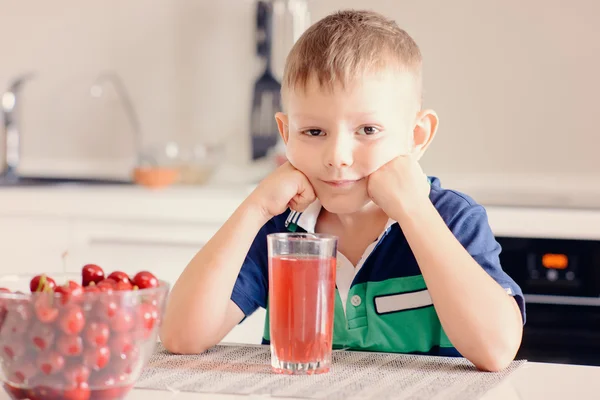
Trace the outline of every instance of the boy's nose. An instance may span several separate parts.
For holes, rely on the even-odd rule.
[[[325,162],[328,167],[340,168],[352,165],[353,161],[353,151],[352,140],[343,136],[345,135],[336,135],[331,137],[329,145],[326,150],[325,155]]]

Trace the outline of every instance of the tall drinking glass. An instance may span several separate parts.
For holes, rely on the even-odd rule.
[[[328,372],[331,364],[336,272],[337,237],[332,235],[304,233],[275,233],[267,236],[269,268],[269,309],[271,360],[272,368],[276,373],[293,374],[314,374]]]

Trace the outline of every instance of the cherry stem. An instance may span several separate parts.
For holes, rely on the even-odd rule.
[[[40,276],[40,280],[38,281],[38,285],[36,289],[36,292],[43,291],[45,291],[46,287],[46,276],[47,275],[43,274]]]

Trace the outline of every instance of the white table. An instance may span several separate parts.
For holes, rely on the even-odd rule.
[[[580,400],[590,399],[600,399],[600,367],[528,362],[516,371],[500,384],[488,392],[481,400],[562,400],[572,398]],[[189,393],[181,392],[177,393],[140,389],[134,389],[127,398],[127,400],[180,400],[195,399],[236,400],[244,398],[248,400],[257,399],[268,399],[269,397]]]
[[[499,385],[488,392],[481,400],[562,400],[572,398],[579,400],[594,399],[600,399],[600,367],[596,367],[528,362]],[[180,392],[174,393],[163,391],[140,389],[133,389],[127,397],[126,400],[187,400],[198,399],[233,400],[244,399],[248,400],[259,399],[269,399],[269,397],[213,394],[189,393]],[[8,400],[9,397],[3,390],[0,395],[0,400]]]

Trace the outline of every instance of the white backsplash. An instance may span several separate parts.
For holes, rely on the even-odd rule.
[[[24,162],[39,166],[48,160],[76,159],[84,163],[91,160],[128,164],[133,158],[132,131],[114,93],[98,100],[87,95],[88,86],[103,69],[119,72],[131,94],[148,144],[173,140],[188,144],[205,139],[225,139],[229,145],[227,161],[241,164],[248,160],[250,104],[253,84],[260,66],[254,57],[254,1],[248,0],[98,1],[57,0],[50,2],[0,0],[0,37],[4,38],[0,71],[0,85],[5,85],[13,75],[34,70],[38,76],[25,86],[22,109]],[[569,184],[570,177],[597,182],[600,177],[600,163],[596,154],[600,145],[595,118],[600,82],[600,30],[595,17],[600,14],[600,3],[580,0],[568,4],[555,0],[484,2],[469,0],[440,2],[369,0],[311,0],[309,5],[313,21],[340,7],[373,9],[386,13],[416,38],[425,58],[425,106],[435,108],[441,119],[439,134],[423,162],[426,172],[447,178],[455,184],[472,182],[493,187],[502,176],[519,177],[520,181],[557,176],[563,180],[545,179],[549,186]]]

